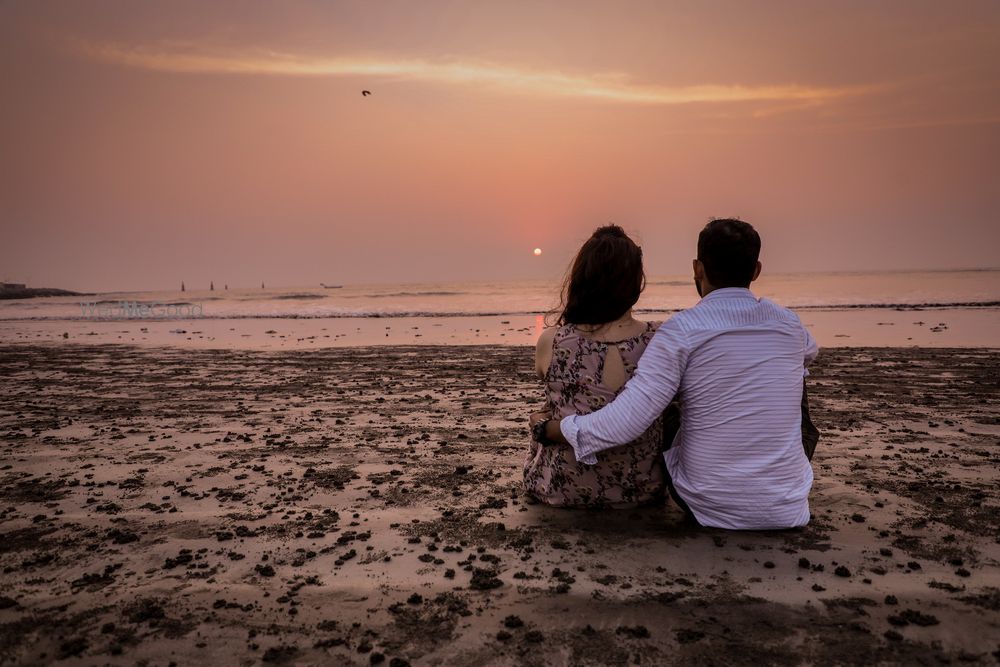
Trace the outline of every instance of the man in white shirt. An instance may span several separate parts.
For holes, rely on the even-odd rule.
[[[794,312],[753,295],[748,286],[760,275],[760,237],[750,224],[730,218],[710,221],[699,236],[694,275],[701,302],[669,319],[659,328],[639,362],[636,373],[614,401],[596,412],[547,421],[544,414],[531,417],[543,442],[571,444],[578,461],[594,465],[599,452],[630,442],[647,429],[676,395],[682,414],[679,431],[664,455],[672,492],[701,525],[733,529],[777,529],[804,526],[810,519],[808,496],[814,477],[802,442],[805,367],[817,356],[817,345]]]

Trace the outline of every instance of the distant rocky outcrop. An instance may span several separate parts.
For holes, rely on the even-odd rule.
[[[21,299],[38,297],[59,296],[80,296],[82,293],[61,289],[53,288],[29,288],[25,284],[15,283],[0,283],[0,299]]]

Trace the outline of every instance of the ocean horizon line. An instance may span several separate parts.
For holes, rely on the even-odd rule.
[[[544,283],[561,284],[564,276],[560,275],[548,278],[483,279],[433,279],[421,280],[326,283],[322,282],[310,283],[271,284],[262,290],[329,289],[354,289],[370,287],[377,288],[393,286],[399,287],[461,284],[478,286],[495,284]],[[781,271],[766,271],[763,278],[809,276],[893,275],[937,273],[985,273],[1000,272],[1000,266],[988,267],[922,268],[865,269]],[[115,294],[171,293],[182,291],[172,288],[161,287],[142,289],[109,289],[100,290],[62,287],[56,288],[46,287],[37,289],[63,289],[75,292],[77,296],[99,296]],[[679,283],[689,284],[692,280],[683,273],[648,274],[647,284],[673,284],[673,282],[661,283],[660,279],[671,279]],[[224,288],[188,287],[185,291],[196,292],[261,290],[256,284],[227,286],[223,281]],[[269,284],[265,278],[264,285]],[[7,280],[1,282],[15,282]]]
[[[547,310],[436,311],[422,310],[336,312],[308,313],[283,312],[279,313],[252,313],[202,314],[189,319],[204,320],[249,320],[394,319],[418,318],[507,317],[543,316],[555,313],[554,309]],[[983,309],[1000,308],[1000,301],[996,300],[978,301],[898,303],[809,304],[790,306],[791,310],[820,311],[894,310],[905,311]],[[47,315],[0,317],[2,322],[33,321],[125,321],[141,319],[155,320],[168,319],[188,319],[151,316],[146,317],[124,316],[102,316],[93,314],[95,302],[80,304],[83,310],[91,309],[91,314],[69,315]],[[681,312],[686,308],[638,308],[633,311],[638,315],[667,314]],[[168,304],[121,301],[100,303],[126,303],[147,308],[164,305],[176,306],[195,305],[189,302],[173,302]]]

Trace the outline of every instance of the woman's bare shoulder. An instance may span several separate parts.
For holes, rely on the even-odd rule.
[[[540,335],[537,342],[535,354],[536,370],[541,377],[544,377],[545,371],[551,361],[554,336],[560,327],[554,326],[545,329]]]
[[[539,336],[536,346],[536,353],[550,352],[554,338],[559,328],[558,326],[554,326],[544,329],[543,331]]]

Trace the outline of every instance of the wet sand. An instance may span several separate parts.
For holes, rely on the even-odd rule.
[[[177,319],[173,318],[96,319],[0,319],[0,340],[10,344],[127,344],[151,347],[276,351],[283,350],[319,350],[329,347],[386,346],[533,345],[545,327],[545,314],[520,314],[516,315],[421,316],[413,317],[258,317]],[[943,308],[912,307],[837,309],[803,309],[795,311],[822,347],[900,347],[979,348],[995,346],[1000,325],[1000,308],[993,307]],[[641,320],[660,321],[671,316],[673,312],[641,313]]]
[[[686,527],[675,506],[605,513],[558,510],[534,504],[520,492],[520,465],[526,446],[526,416],[541,403],[528,348],[511,346],[338,348],[275,352],[91,345],[0,346],[0,663],[5,664],[414,664],[887,664],[996,663],[1000,658],[1000,402],[1000,350],[825,348],[809,382],[815,420],[824,434],[816,453],[811,525],[795,531],[741,533]]]

